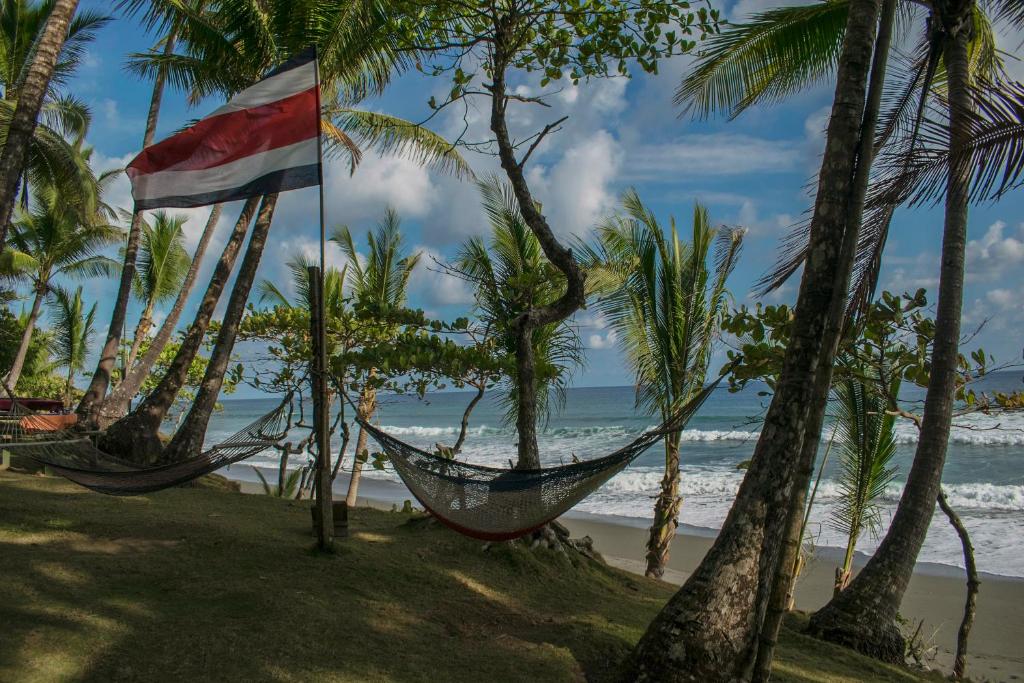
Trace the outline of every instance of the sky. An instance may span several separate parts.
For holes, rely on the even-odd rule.
[[[623,191],[633,187],[666,225],[672,215],[686,234],[695,201],[707,205],[715,223],[748,229],[741,260],[728,284],[737,305],[756,302],[752,287],[777,259],[780,241],[813,201],[809,191],[820,164],[833,87],[829,82],[772,106],[757,106],[734,120],[696,121],[681,115],[671,96],[692,62],[685,56],[662,63],[659,75],[610,79],[546,88],[550,108],[519,104],[511,113],[514,132],[534,132],[565,115],[570,118],[534,153],[527,168],[529,182],[557,236],[586,238],[594,224],[614,210]],[[360,242],[390,206],[399,213],[408,245],[425,255],[410,282],[410,304],[437,318],[452,319],[470,311],[473,293],[466,284],[427,266],[453,256],[464,239],[489,232],[475,185],[424,169],[411,160],[369,153],[353,175],[342,160],[328,161],[324,187],[328,229],[347,224]],[[1020,361],[1024,324],[1024,189],[1003,198],[1001,202],[971,208],[964,318],[965,331],[982,327],[969,348],[983,347],[1001,362]],[[131,20],[118,18],[102,30],[69,89],[90,105],[94,117],[88,138],[99,170],[124,167],[139,151],[152,86],[125,71],[126,55],[147,50],[156,41]],[[926,287],[933,302],[937,293],[942,211],[934,208],[897,211],[885,257],[881,287],[897,293]],[[289,291],[286,261],[296,252],[317,253],[317,188],[283,194],[258,274]],[[576,386],[628,385],[632,381],[612,334],[595,310],[583,310],[574,318],[587,350],[587,363],[572,380]],[[417,121],[428,117],[431,94],[442,98],[448,82],[413,74],[398,76],[383,95],[362,106]],[[216,96],[190,107],[182,92],[166,93],[156,136],[159,140],[223,103]],[[487,137],[482,99],[475,109],[441,114],[429,125],[451,139],[468,123],[468,140]],[[98,301],[96,348],[100,347],[117,286],[114,280],[86,280],[86,298]],[[226,207],[196,288],[202,290],[240,205]],[[1024,64],[1017,58],[1024,35],[1001,31],[998,38],[1012,76],[1024,81]],[[741,0],[717,5],[733,22],[778,4],[780,0]],[[494,158],[467,150],[464,154],[480,179],[501,171]],[[191,209],[186,227],[188,248],[195,247],[209,209]],[[107,202],[131,210],[130,187],[123,174],[110,190]],[[793,303],[797,282],[793,281],[764,300],[768,303]],[[535,82],[518,84],[521,94],[542,94]],[[108,11],[110,3],[84,0],[80,7]],[[331,246],[327,258],[332,265],[344,262],[339,250]],[[133,302],[128,323],[133,326],[140,308]]]

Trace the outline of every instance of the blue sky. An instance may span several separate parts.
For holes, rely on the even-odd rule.
[[[596,221],[614,208],[621,191],[633,186],[666,223],[670,214],[686,229],[695,200],[707,204],[715,222],[749,229],[742,259],[729,285],[737,302],[753,303],[751,287],[776,258],[778,241],[812,201],[806,189],[817,172],[831,98],[831,83],[804,93],[778,106],[755,108],[734,121],[695,122],[680,116],[670,99],[690,60],[682,58],[663,63],[659,76],[603,80],[550,92],[551,109],[523,106],[512,113],[517,130],[534,130],[567,114],[570,119],[531,158],[528,175],[556,233],[584,236]],[[439,259],[451,256],[465,238],[488,231],[473,185],[437,175],[401,158],[383,158],[370,154],[352,177],[340,161],[328,165],[326,183],[328,225],[348,225],[359,235],[370,229],[390,205],[400,213],[409,245]],[[1024,323],[1024,192],[1018,191],[997,204],[972,208],[969,233],[968,286],[964,309],[965,329],[986,323],[971,347],[980,345],[1003,361],[1020,360]],[[103,30],[70,88],[93,108],[94,120],[89,137],[102,168],[121,167],[139,151],[151,86],[124,71],[126,55],[148,49],[154,40],[131,21],[119,18]],[[935,299],[942,223],[942,211],[916,209],[897,213],[886,255],[882,286],[895,292],[926,287]],[[287,284],[285,262],[295,251],[315,251],[317,230],[316,189],[289,192],[280,203],[259,276]],[[609,332],[594,311],[582,311],[575,318],[587,347],[588,364],[574,379],[579,386],[630,384],[630,379]],[[453,318],[469,310],[472,293],[464,284],[421,266],[412,279],[411,303],[435,317]],[[364,106],[418,121],[427,115],[429,95],[444,93],[445,84],[413,74],[397,78],[384,96]],[[161,112],[158,139],[220,105],[214,97],[190,109],[181,93],[170,91]],[[116,282],[87,281],[87,296],[100,302],[97,319],[104,330]],[[776,0],[742,0],[721,7],[733,21],[780,3]],[[437,132],[453,136],[463,125],[462,112],[431,122]],[[466,152],[479,177],[498,171],[494,158]],[[205,221],[206,209],[189,210],[189,247],[193,246]],[[111,190],[110,201],[127,209],[132,205],[126,177]],[[209,254],[214,254],[239,209],[229,206]],[[1021,34],[1000,34],[1000,47],[1012,54],[1020,53]],[[468,111],[470,134],[485,135],[485,120],[480,111]],[[771,303],[792,301],[796,282],[770,297]],[[1010,57],[1008,67],[1018,80],[1024,80],[1024,64]],[[216,258],[208,257],[199,283],[202,288]],[[90,0],[81,6],[103,10],[109,4]],[[332,249],[329,258],[340,264],[342,256]],[[139,312],[133,307],[130,326]],[[523,84],[532,95],[537,87]]]

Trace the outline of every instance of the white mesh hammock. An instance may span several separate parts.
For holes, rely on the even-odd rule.
[[[724,374],[701,390],[694,398],[658,427],[647,431],[630,444],[604,457],[557,467],[530,470],[494,468],[460,462],[419,449],[396,438],[363,420],[356,420],[378,442],[407,488],[429,513],[457,532],[482,540],[497,541],[517,538],[540,528],[557,518],[603,485],[664,436],[681,430],[721,381]]]

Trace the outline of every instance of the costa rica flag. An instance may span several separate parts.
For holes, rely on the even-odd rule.
[[[146,148],[125,169],[131,181],[136,210],[197,207],[317,185],[321,177],[319,90],[315,51],[309,50],[284,63],[255,84],[232,97],[227,103],[187,129]]]

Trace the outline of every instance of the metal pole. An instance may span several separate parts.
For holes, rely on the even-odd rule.
[[[313,369],[311,376],[313,399],[313,417],[317,449],[317,463],[316,484],[318,511],[316,528],[318,547],[323,550],[330,550],[333,545],[333,514],[332,485],[330,463],[330,446],[326,396],[324,335],[322,273],[318,267],[312,266],[308,268],[310,301],[310,315]]]
[[[333,545],[333,506],[329,425],[329,406],[327,398],[327,355],[325,311],[323,294],[325,269],[325,213],[323,179],[322,117],[319,64],[319,56],[314,45],[314,54],[317,118],[319,213],[320,260],[319,267],[310,269],[312,351],[314,355],[314,419],[318,449],[318,498],[320,506],[318,544],[321,549],[330,549]]]

